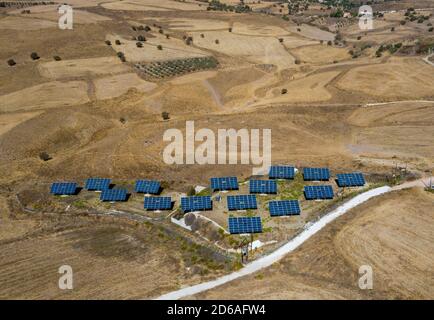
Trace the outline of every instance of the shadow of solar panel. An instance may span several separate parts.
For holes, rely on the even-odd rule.
[[[112,201],[110,202],[119,201],[126,201],[127,199],[127,190],[125,189],[106,189],[102,191],[100,198],[101,201]]]
[[[269,202],[269,206],[270,216],[282,216],[295,215],[299,215],[301,212],[299,204],[300,203],[296,200],[283,200],[279,201],[271,201]]]
[[[211,210],[212,208],[212,201],[210,196],[192,196],[188,197],[185,197],[181,198],[181,207],[184,213],[185,212],[194,211],[207,210]]]
[[[228,208],[230,210],[242,210],[253,209],[257,209],[257,205],[256,196],[254,195],[236,195],[232,196],[228,196],[227,198],[227,202]]]
[[[85,189],[90,190],[102,191],[106,189],[109,189],[111,181],[111,179],[105,178],[90,178],[86,180]]]
[[[211,189],[214,190],[238,190],[239,187],[237,177],[214,177],[212,178],[211,179]]]
[[[229,228],[229,232],[232,234],[236,234],[257,233],[261,233],[262,231],[262,227],[261,218],[259,217],[229,217],[228,222]]]
[[[303,168],[303,177],[305,181],[328,181],[330,178],[330,172],[328,168]]]
[[[364,177],[362,173],[346,173],[342,174],[337,174],[337,183],[339,187],[348,187],[363,186],[365,185],[365,181]]]
[[[135,192],[139,193],[154,194],[158,194],[160,190],[160,183],[159,181],[147,180],[137,180],[135,186]]]
[[[295,173],[295,168],[290,166],[271,166],[270,169],[269,174],[269,178],[272,179],[294,179]]]
[[[76,193],[77,189],[77,183],[73,182],[54,182],[56,183],[52,183],[50,191],[51,194],[58,195],[73,195]]]
[[[170,210],[172,207],[172,202],[171,197],[145,197],[144,202],[144,208],[148,210]]]
[[[250,180],[249,183],[249,187],[250,193],[257,193],[272,194],[276,194],[277,192],[277,184],[275,180]]]
[[[304,188],[304,192],[306,200],[327,199],[332,199],[334,196],[332,186],[328,185],[324,185],[326,186],[305,186]]]

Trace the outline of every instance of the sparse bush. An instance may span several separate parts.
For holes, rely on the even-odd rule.
[[[53,59],[56,61],[61,61],[62,60],[61,57],[56,55],[57,56],[53,56]]]
[[[332,41],[329,40],[327,43],[327,45],[331,46],[332,45]]]
[[[137,38],[138,41],[145,42],[146,40],[146,39],[143,35],[139,35]]]
[[[358,36],[357,39],[357,40],[361,40],[362,38],[362,36]]]
[[[232,32],[232,27],[231,27],[227,30],[230,32]]]
[[[149,26],[145,26],[144,30],[147,32],[151,31],[151,28]]]
[[[44,151],[45,152],[41,152],[39,155],[39,158],[44,161],[48,161],[52,159],[52,158],[48,153]]]
[[[283,38],[279,38],[279,42],[282,43],[283,43],[284,39]]]
[[[196,193],[195,189],[192,185],[190,188],[189,186],[189,189],[187,193],[187,196],[194,196]]]
[[[428,30],[429,32],[433,32],[434,28],[432,27],[431,26]]]
[[[124,117],[120,117],[119,121],[123,124],[127,123],[126,122],[126,119]]]
[[[115,43],[117,45],[121,45],[121,44],[120,40],[116,40]]]
[[[13,66],[17,64],[16,63],[13,59],[9,59],[7,62],[9,66]]]
[[[298,65],[302,63],[301,62],[299,59],[295,59],[294,63]]]
[[[163,49],[162,45],[158,45],[157,48],[159,50],[163,50]]]
[[[391,32],[394,32],[395,31],[395,27],[392,27],[391,30]]]
[[[139,48],[142,48],[143,47],[143,43],[139,42],[136,42],[136,46]]]
[[[284,87],[281,91],[281,94],[286,94],[287,93],[287,89],[285,88]]]
[[[36,60],[40,59],[40,58],[36,52],[32,52],[31,55],[30,55],[33,60]]]
[[[164,112],[163,111],[161,115],[163,119],[164,120],[169,120],[170,118],[169,113],[165,111]]]
[[[219,40],[217,38],[215,41],[215,44],[219,44]]]
[[[170,39],[170,38],[169,34],[166,34],[166,39]]]
[[[134,26],[132,26],[132,30],[135,31],[137,31],[137,28]]]
[[[205,37],[203,33],[199,35],[201,36],[199,37],[204,38]]]
[[[106,45],[111,46],[111,41],[107,40],[105,41]]]

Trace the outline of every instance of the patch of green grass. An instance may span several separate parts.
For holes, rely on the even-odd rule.
[[[291,181],[278,181],[278,189],[280,197],[283,200],[299,199],[303,194],[304,182],[301,172],[297,172],[293,180]]]
[[[81,200],[77,200],[72,203],[73,206],[79,209],[83,209],[87,207],[88,205],[88,204],[85,200],[79,199]]]
[[[206,188],[204,189],[195,195],[200,196],[211,196],[212,194],[211,190],[210,188]]]

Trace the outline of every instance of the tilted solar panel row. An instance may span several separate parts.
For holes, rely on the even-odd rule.
[[[302,212],[301,211],[298,200],[282,200],[278,201],[270,201],[269,203],[269,207],[270,215],[273,216],[281,216],[294,215],[298,215]]]
[[[185,197],[181,198],[181,207],[184,212],[203,210],[211,210],[212,208],[212,201],[210,196],[192,196],[188,197]]]
[[[149,180],[137,180],[135,186],[135,192],[139,193],[154,194],[158,194],[160,190],[160,183],[159,181]]]
[[[58,195],[73,195],[76,193],[77,189],[77,183],[73,182],[54,182],[56,183],[52,183],[50,191],[51,194]]]
[[[295,173],[295,168],[291,166],[271,166],[270,169],[269,174],[269,178],[272,179],[294,179]]]
[[[211,189],[214,190],[238,190],[239,187],[237,177],[214,177],[212,178],[211,179]]]
[[[325,185],[321,186],[305,186],[304,188],[304,192],[306,200],[325,199],[331,199],[334,197],[333,190],[331,185]]]
[[[229,231],[232,234],[256,233],[261,233],[262,231],[262,225],[261,218],[259,217],[229,217],[228,221]]]
[[[250,193],[257,193],[272,194],[276,194],[277,192],[277,184],[275,180],[250,180],[249,183],[249,187]]]
[[[144,208],[148,210],[170,210],[172,207],[172,202],[171,197],[145,197],[144,202]]]
[[[103,190],[100,196],[100,200],[103,201],[108,201],[112,202],[119,201],[126,201],[127,199],[127,190],[125,189],[107,189]]]
[[[110,188],[111,179],[105,178],[89,178],[88,180],[87,178],[85,185],[85,189],[89,190],[102,191]]]
[[[345,187],[362,186],[366,184],[364,177],[362,173],[345,173],[343,174],[337,174],[337,183],[339,187]]]
[[[328,181],[330,178],[330,172],[328,168],[303,168],[303,177],[305,181]]]
[[[232,196],[228,196],[227,198],[227,202],[228,208],[230,210],[242,210],[253,209],[257,209],[257,205],[256,196],[254,195],[236,195]]]

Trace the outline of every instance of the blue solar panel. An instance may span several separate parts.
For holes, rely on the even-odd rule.
[[[237,195],[233,196],[229,196],[227,197],[227,201],[228,209],[231,210],[240,210],[253,209],[257,209],[257,205],[256,196],[254,195]]]
[[[237,177],[213,177],[215,178],[211,178],[211,189],[214,190],[237,190],[239,189]]]
[[[229,228],[229,232],[232,234],[258,233],[262,233],[262,227],[261,218],[259,217],[229,217],[228,222]]]
[[[181,207],[184,212],[193,211],[204,210],[208,210],[212,209],[212,204],[211,197],[209,196],[192,196],[188,197],[185,197],[181,198]]]
[[[139,193],[154,194],[158,194],[160,190],[160,182],[151,180],[137,180],[135,186],[135,192]]]
[[[328,168],[303,168],[303,176],[305,181],[328,181],[330,178],[330,172]]]
[[[295,168],[291,166],[271,166],[270,169],[269,174],[269,178],[272,179],[294,179],[295,172]]]
[[[102,191],[100,198],[101,201],[126,201],[127,199],[127,190],[125,189],[106,189]]]
[[[328,185],[323,185],[325,186],[305,186],[304,188],[304,192],[306,200],[325,199],[332,199],[334,195],[333,192],[332,186]]]
[[[298,200],[283,200],[281,201],[270,201],[269,203],[269,207],[270,215],[273,216],[280,216],[295,215],[299,215],[301,212]]]
[[[93,190],[102,191],[109,188],[111,181],[111,179],[105,178],[90,178],[86,180],[85,188],[88,190]]]
[[[50,193],[52,194],[59,195],[72,195],[76,193],[77,189],[77,183],[73,182],[56,182],[52,184],[51,187]]]
[[[343,174],[337,174],[337,183],[339,187],[347,187],[362,186],[365,184],[365,180],[362,173],[345,173]]]
[[[277,184],[275,180],[251,180],[250,179],[249,184],[250,193],[257,193],[272,194],[276,194],[277,192]]]
[[[171,197],[145,197],[144,202],[144,208],[148,210],[170,210],[172,207],[172,202]]]

